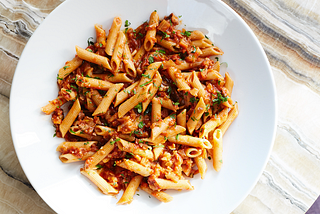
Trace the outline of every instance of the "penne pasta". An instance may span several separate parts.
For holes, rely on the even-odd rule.
[[[153,173],[152,169],[142,166],[142,165],[130,160],[126,159],[122,161],[117,161],[116,164],[121,167],[129,170],[141,175],[145,177],[146,177]]]
[[[117,106],[124,101],[129,97],[130,93],[133,93],[134,89],[138,86],[139,82],[136,82],[132,84],[128,87],[117,94],[114,106],[116,107]]]
[[[128,142],[122,139],[121,139],[116,143],[118,144],[118,148],[122,151],[123,151],[144,157],[149,159],[152,160],[154,159],[154,156],[151,150],[147,149],[144,150],[140,148],[139,147],[138,145]]]
[[[65,66],[60,69],[59,68],[58,80],[61,80],[65,78],[66,77],[75,70],[82,64],[83,60],[81,59],[77,56],[75,56],[71,61],[67,61],[65,64]]]
[[[67,139],[57,147],[60,160],[64,163],[84,161],[84,165],[80,172],[90,180],[105,194],[115,195],[124,190],[123,194],[117,204],[130,204],[139,187],[162,202],[170,202],[173,198],[163,191],[167,189],[180,190],[193,190],[191,183],[183,177],[186,175],[191,178],[199,172],[203,180],[207,170],[207,153],[212,157],[214,169],[218,172],[222,166],[222,137],[230,125],[238,115],[238,103],[234,103],[231,97],[234,83],[227,71],[224,78],[220,73],[220,63],[218,59],[212,59],[207,56],[224,54],[222,50],[216,46],[199,30],[189,31],[178,27],[181,23],[173,13],[160,20],[156,10],[151,13],[149,22],[145,22],[136,28],[128,28],[131,24],[127,19],[124,25],[125,29],[121,29],[122,19],[116,16],[108,30],[108,35],[101,25],[95,24],[96,41],[90,36],[86,50],[76,46],[76,56],[59,70],[57,80],[59,92],[56,98],[40,109],[47,114],[52,114],[51,119],[57,132],[53,136]],[[67,102],[71,102],[70,107],[60,108]]]
[[[134,81],[128,77],[126,73],[117,73],[113,74],[111,73],[107,74],[103,73],[101,74],[92,74],[91,78],[95,78],[108,81],[112,83],[130,83]]]
[[[109,107],[116,96],[123,86],[123,84],[121,83],[119,84],[115,84],[114,87],[110,88],[107,92],[103,99],[97,108],[92,115],[95,116],[99,116],[104,114],[108,111]]]
[[[115,143],[113,139],[111,139],[92,156],[86,160],[85,165],[85,169],[86,171],[94,169],[98,163],[104,159],[114,148],[115,145],[113,144]]]
[[[211,149],[212,147],[212,146],[208,140],[195,137],[187,135],[179,135],[179,136],[172,137],[174,136],[168,138],[168,142],[169,140],[170,142],[180,144],[194,147],[198,147],[204,149]]]
[[[237,116],[238,116],[239,112],[238,107],[238,103],[235,103],[233,108],[229,111],[226,121],[224,122],[218,127],[221,131],[222,135],[224,135],[226,131]]]
[[[78,86],[88,88],[103,90],[107,90],[115,86],[114,85],[114,84],[107,81],[95,79],[93,78],[83,77],[77,76],[77,82],[76,82]]]
[[[116,203],[120,205],[126,204],[130,204],[132,202],[133,198],[133,197],[141,182],[143,177],[139,175],[133,177],[130,182],[119,201]]]
[[[213,138],[212,136],[213,142],[212,140],[213,149],[212,147],[213,153],[213,166],[214,168],[217,172],[220,171],[221,168],[223,163],[222,156],[223,149],[222,140],[222,133],[220,129],[216,129],[213,133]]]
[[[187,190],[191,190],[195,189],[191,185],[189,181],[190,180],[179,180],[178,182],[174,182],[169,180],[157,178],[156,177],[155,181],[157,185],[161,189],[171,189],[180,190],[184,189]]]
[[[210,120],[203,124],[200,129],[199,138],[208,137],[209,132],[213,131],[217,127],[221,125],[222,123],[226,121],[228,114],[228,108],[224,108],[217,116],[212,116]]]
[[[61,96],[58,96],[57,98],[51,101],[48,102],[50,103],[45,106],[41,108],[41,111],[48,115],[52,113],[54,110],[58,108],[59,109],[63,104],[67,102],[68,101]]]
[[[202,97],[201,97],[190,117],[187,123],[187,127],[190,134],[192,134],[200,120],[206,109],[206,106]]]
[[[157,70],[155,74],[153,84],[151,89],[149,95],[146,100],[142,102],[142,106],[143,108],[142,112],[146,112],[145,111],[147,108],[149,104],[152,100],[156,94],[156,93],[158,90],[162,82],[162,79],[160,74]]]
[[[162,191],[154,191],[150,189],[146,183],[144,183],[140,185],[140,188],[144,191],[153,196],[157,199],[162,202],[167,203],[173,200],[173,197]]]
[[[155,11],[151,13],[150,18],[148,29],[147,33],[146,34],[144,42],[144,48],[146,51],[150,51],[153,47],[157,40],[155,37],[156,35],[156,29],[158,25],[159,19],[158,13]]]
[[[108,58],[94,53],[81,48],[78,46],[76,46],[76,50],[78,57],[82,59],[93,63],[101,66],[109,70],[111,70],[111,67],[110,67]]]
[[[168,69],[168,73],[174,83],[177,85],[178,89],[178,90],[185,91],[189,91],[190,89],[189,85],[187,83],[181,74],[181,71],[174,67],[171,67]]]
[[[122,21],[120,17],[115,17],[114,19],[108,35],[106,44],[105,51],[109,56],[111,56],[113,55],[113,51],[115,46],[119,31],[122,24]]]
[[[118,73],[119,71],[119,67],[122,60],[122,58],[125,46],[126,38],[123,32],[121,30],[118,34],[118,36],[114,49],[111,60],[111,64],[112,72],[114,73]]]
[[[126,72],[129,76],[136,77],[136,71],[133,61],[132,56],[128,45],[127,42],[124,46],[123,58],[123,62],[125,67]]]
[[[82,169],[80,170],[81,174],[82,174],[88,178],[101,190],[103,194],[116,194],[119,192],[115,189],[106,181],[94,170],[89,170],[87,171]]]
[[[144,87],[143,90],[138,93],[123,103],[119,106],[118,115],[119,118],[123,117],[126,113],[148,97],[148,92],[150,87]]]
[[[65,136],[65,135],[69,130],[74,121],[80,112],[81,111],[81,107],[80,104],[79,99],[76,99],[76,100],[67,115],[64,119],[60,125],[60,131],[63,137]]]
[[[104,48],[106,44],[106,33],[103,29],[101,25],[99,25],[95,24],[94,26],[95,28],[97,40],[96,40],[99,46],[99,47],[103,47]]]

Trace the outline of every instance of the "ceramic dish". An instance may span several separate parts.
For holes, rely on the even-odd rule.
[[[258,180],[265,166],[271,151],[275,134],[276,114],[276,100],[275,87],[269,63],[259,42],[245,22],[231,9],[223,2],[216,0],[209,1],[199,0],[177,0],[173,1],[153,0],[137,0],[133,1],[119,0],[115,1],[107,0],[68,0],[55,9],[38,28],[27,44],[19,61],[15,74],[11,91],[10,110],[10,116],[12,135],[16,152],[24,171],[32,185],[42,198],[58,213],[126,213],[138,211],[142,213],[230,213],[244,200]],[[208,162],[208,171],[203,181],[198,174],[191,182],[195,189],[191,191],[167,191],[175,198],[172,202],[165,204],[151,198],[144,191],[139,191],[130,205],[120,206],[115,204],[120,196],[115,197],[103,195],[89,180],[79,173],[83,163],[62,164],[55,149],[64,140],[59,138],[53,138],[54,130],[51,121],[51,117],[42,113],[40,109],[50,100],[56,99],[57,91],[56,78],[58,71],[66,61],[72,59],[75,54],[75,45],[85,48],[88,37],[95,37],[94,24],[101,24],[105,29],[109,29],[115,16],[119,16],[124,20],[129,20],[134,28],[149,19],[150,13],[156,9],[161,17],[168,15],[172,12],[182,16],[183,27],[189,30],[201,30],[213,40],[215,44],[223,50],[225,54],[219,58],[221,62],[227,62],[229,72],[235,83],[232,99],[238,101],[240,114],[229,129],[224,137],[224,164],[222,169],[218,174],[213,168],[211,162]]]

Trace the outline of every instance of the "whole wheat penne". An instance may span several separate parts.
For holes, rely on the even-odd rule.
[[[128,98],[130,93],[132,93],[137,86],[138,86],[139,82],[136,82],[132,84],[128,87],[124,89],[120,92],[117,94],[114,106],[116,107],[117,106],[127,99]]]
[[[120,90],[123,86],[125,84],[119,83],[117,84],[115,84],[114,87],[110,88],[105,95],[103,99],[92,115],[94,116],[101,115],[105,114],[109,108],[109,107],[116,96]]]
[[[77,76],[77,85],[78,85],[82,87],[96,89],[103,90],[107,90],[115,86],[114,85],[114,84],[110,82],[102,80],[94,79],[95,78],[82,77],[78,75]]]
[[[171,141],[169,142],[185,145],[195,147],[210,149],[212,148],[212,146],[208,140],[195,137],[187,135],[180,135],[176,136],[168,137],[168,141]]]
[[[119,71],[119,67],[122,60],[122,58],[125,46],[126,38],[123,32],[121,30],[118,34],[118,36],[114,49],[111,60],[111,64],[112,72],[114,73],[118,73]]]
[[[85,170],[81,169],[80,172],[88,178],[101,190],[103,194],[116,194],[119,192],[115,189],[105,180],[94,170]]]
[[[148,30],[146,34],[144,43],[144,47],[146,51],[150,51],[156,42],[158,40],[155,38],[156,34],[156,29],[158,25],[159,19],[158,13],[155,11],[151,13],[149,23]]]
[[[119,31],[122,24],[122,21],[120,17],[115,17],[113,21],[112,25],[109,31],[109,33],[107,39],[105,51],[109,56],[111,56],[113,55],[113,51],[115,46]]]
[[[161,188],[159,189],[174,189],[179,190],[183,189],[187,190],[191,190],[195,189],[191,185],[189,181],[190,180],[180,180],[177,182],[176,183],[172,181],[164,179],[156,178],[155,180],[156,184]]]
[[[60,108],[63,104],[67,102],[67,100],[62,96],[58,96],[57,98],[51,101],[48,102],[50,103],[45,106],[41,108],[41,111],[47,114],[51,114],[56,108]]]
[[[95,168],[97,164],[101,161],[113,150],[115,146],[113,142],[115,141],[112,139],[111,139],[102,147],[91,157],[86,160],[85,165],[85,170],[91,170]]]
[[[226,121],[228,114],[228,108],[224,108],[217,116],[212,116],[210,120],[203,124],[200,129],[199,136],[200,138],[207,137],[208,137],[209,132],[213,131],[213,130],[224,122]]]
[[[168,73],[171,78],[173,81],[173,82],[177,84],[178,90],[185,91],[186,91],[190,90],[190,86],[188,85],[186,81],[181,74],[181,71],[178,69],[174,67],[171,67],[168,69]]]
[[[220,129],[216,129],[213,133],[213,138],[212,136],[213,142],[212,141],[213,149],[212,147],[213,152],[213,167],[214,167],[216,171],[220,171],[221,168],[223,163],[222,156],[223,149],[222,138],[222,133]]]
[[[160,201],[165,203],[169,202],[173,200],[173,197],[166,193],[162,191],[155,191],[151,190],[148,186],[149,185],[145,183],[140,185],[140,188],[144,191],[158,199]]]
[[[219,48],[215,46],[211,46],[213,47],[208,47],[201,49],[202,53],[200,56],[201,57],[206,57],[214,55],[223,55],[223,51]]]
[[[197,40],[205,38],[205,36],[202,32],[198,30],[195,30],[191,32],[190,39],[193,40]]]
[[[161,104],[158,98],[154,97],[152,100],[152,106],[151,119],[151,123],[154,123],[160,120],[161,118]]]
[[[197,124],[201,118],[204,113],[206,109],[206,106],[202,97],[201,97],[195,108],[190,117],[187,123],[187,127],[190,134],[192,134],[195,129]]]
[[[238,116],[239,112],[238,107],[238,103],[235,103],[233,108],[229,111],[226,121],[221,124],[221,125],[217,128],[221,130],[222,135],[224,135],[226,131],[237,116]]]
[[[152,151],[148,149],[145,150],[140,148],[138,145],[128,142],[122,139],[121,139],[116,143],[118,144],[118,148],[122,151],[123,151],[134,154],[138,155],[142,157],[149,158],[147,159],[153,160],[154,158]]]
[[[125,68],[126,72],[129,76],[136,77],[136,70],[133,62],[132,57],[128,44],[126,43],[124,47],[123,56],[123,61]]]
[[[162,80],[160,73],[157,70],[155,76],[154,74],[154,79],[151,90],[150,91],[148,98],[144,101],[143,100],[142,105],[143,109],[142,112],[146,112],[145,111],[147,108],[149,104],[153,98],[156,94],[156,93],[160,87]]]
[[[100,47],[101,47],[105,48],[106,42],[106,33],[103,29],[101,25],[99,25],[95,24],[94,26],[95,28],[97,40],[96,40],[99,46]]]
[[[149,168],[142,166],[142,165],[130,160],[126,159],[122,160],[124,161],[118,161],[116,162],[117,166],[119,166],[123,168],[127,169],[141,175],[145,177],[150,176],[148,175],[152,174],[153,170]]]
[[[67,115],[64,119],[60,125],[60,131],[63,137],[65,136],[65,135],[69,130],[72,124],[77,117],[81,110],[81,108],[79,100],[80,99],[76,99],[76,100]]]
[[[84,60],[91,62],[95,64],[100,65],[109,70],[111,70],[111,67],[110,67],[108,58],[94,53],[81,48],[78,46],[76,46],[76,50],[78,57]]]
[[[132,202],[133,198],[133,197],[141,182],[143,177],[139,175],[138,175],[134,177],[133,177],[130,182],[119,201],[118,200],[117,204],[130,204]]]
[[[108,81],[112,83],[124,83],[128,82],[129,83],[134,81],[128,77],[126,73],[117,73],[113,74],[111,73],[105,74],[107,73],[104,73],[100,74],[92,74],[91,78],[95,78]]]
[[[119,106],[118,112],[118,116],[119,118],[123,117],[126,113],[148,97],[148,92],[150,88],[151,85],[148,86],[143,88],[142,91],[141,91],[133,96],[129,99],[127,100]]]
[[[71,61],[67,61],[64,66],[60,69],[59,68],[58,80],[62,80],[63,79],[75,70],[82,64],[83,60],[81,59],[77,56],[75,56]]]

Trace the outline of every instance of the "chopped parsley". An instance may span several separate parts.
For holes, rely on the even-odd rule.
[[[73,134],[75,134],[77,133],[72,130],[72,129],[68,130]]]
[[[142,104],[143,103],[140,103],[133,108],[136,108],[139,114],[140,113],[141,113],[143,109]]]
[[[117,139],[110,142],[111,145],[115,144],[116,142],[120,141],[120,138],[117,138]]]
[[[188,37],[191,36],[191,32],[189,31],[184,31],[186,32],[181,32],[181,35],[184,35]]]
[[[63,78],[60,78],[58,74],[57,76],[57,80],[63,80]]]
[[[161,41],[165,38],[167,38],[171,36],[169,35],[165,32],[161,32],[165,35],[163,35]]]
[[[161,145],[156,145],[152,147],[164,147],[164,145],[160,144]]]
[[[153,56],[149,56],[148,60],[150,64],[154,62],[154,57]]]
[[[141,130],[144,126],[145,125],[144,122],[140,121],[138,125],[138,126]]]
[[[131,24],[127,19],[125,22],[125,27],[129,27]]]
[[[65,70],[71,66],[64,66],[63,69]]]
[[[145,77],[151,79],[150,74],[145,75],[147,74],[142,74],[142,77]]]
[[[102,47],[103,46],[102,43],[99,43],[99,46]]]
[[[198,102],[198,99],[194,97],[191,97],[190,100],[191,104],[192,103]]]
[[[174,102],[173,105],[177,105],[176,106],[180,104],[179,102]]]
[[[219,104],[225,102],[227,102],[228,98],[229,97],[225,97],[221,94],[222,93],[217,91],[217,98],[212,101],[214,106],[214,104]]]
[[[191,117],[192,121],[200,121],[197,119],[193,116]]]
[[[155,51],[162,54],[166,54],[165,50],[160,49],[158,50]]]
[[[72,85],[70,85],[70,87],[75,89],[78,90],[78,88],[76,86]]]
[[[146,85],[147,85],[153,81],[151,80],[147,82],[140,85],[140,87],[142,87]],[[140,111],[139,113],[141,113]]]
[[[95,166],[98,168],[96,169],[100,169],[104,167],[103,166],[99,164]]]
[[[204,38],[209,39],[207,35],[204,36],[206,37]]]
[[[93,45],[94,45],[94,42],[89,40],[94,38],[93,37],[89,37],[87,41],[88,45],[88,46]]]
[[[191,53],[195,53],[197,49],[196,48],[193,44],[192,48],[193,46],[193,51],[192,49]]]
[[[170,118],[175,119],[176,114],[175,116],[175,114],[171,114],[170,117]]]
[[[84,145],[88,145],[89,143],[90,142],[85,142]]]
[[[219,58],[217,57],[214,58],[218,61],[219,61]]]
[[[175,138],[176,138],[177,141],[179,137],[179,134],[177,134]]]

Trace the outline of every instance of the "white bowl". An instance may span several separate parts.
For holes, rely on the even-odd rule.
[[[32,185],[42,198],[58,213],[80,213],[91,212],[108,213],[112,212],[123,213],[134,211],[141,213],[193,213],[197,212],[214,213],[229,213],[237,207],[255,185],[265,166],[271,151],[275,135],[276,115],[276,100],[275,87],[269,63],[261,46],[254,34],[246,24],[235,12],[222,2],[217,0],[208,1],[202,0],[177,0],[173,1],[153,0],[137,0],[133,1],[119,0],[115,1],[97,0],[93,1],[83,0],[68,0],[55,9],[38,28],[28,42],[19,61],[15,74],[11,91],[10,108],[11,128],[15,149],[23,169]],[[55,149],[64,140],[60,138],[53,138],[54,130],[51,121],[51,116],[45,115],[39,110],[50,100],[56,99],[57,91],[56,78],[58,71],[67,60],[71,60],[75,54],[75,45],[86,47],[88,37],[95,37],[94,24],[101,24],[105,29],[109,29],[115,16],[119,16],[124,20],[128,20],[132,23],[130,27],[136,27],[149,18],[151,12],[156,9],[161,17],[168,15],[172,12],[182,16],[184,27],[189,30],[200,29],[212,39],[226,54],[220,57],[220,61],[229,63],[227,69],[235,83],[232,99],[238,101],[240,114],[228,130],[224,138],[224,164],[222,169],[219,173],[215,172],[210,161],[206,177],[203,181],[198,174],[191,182],[196,190],[190,191],[167,191],[175,198],[172,202],[165,204],[151,198],[144,191],[139,191],[130,205],[122,206],[116,205],[118,198],[104,195],[86,178],[80,174],[79,170],[83,163],[62,164]]]

